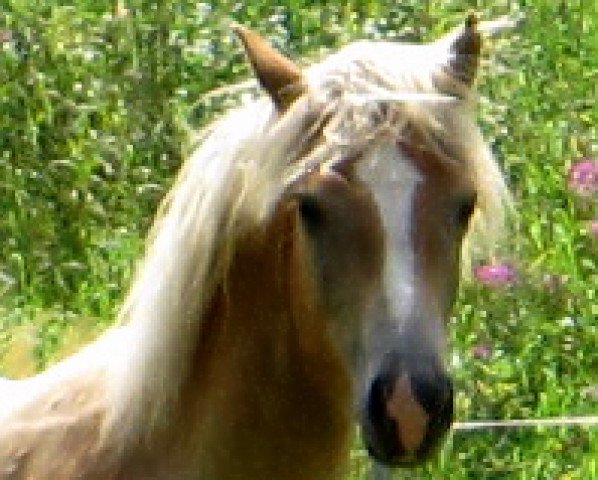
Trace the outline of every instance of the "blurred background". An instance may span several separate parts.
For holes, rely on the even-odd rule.
[[[597,298],[598,184],[598,5],[592,0],[469,0],[335,1],[238,2],[51,0],[3,0],[0,6],[0,376],[29,376],[73,351],[111,325],[142,250],[144,238],[158,204],[191,145],[194,132],[253,92],[251,87],[230,88],[250,77],[247,63],[228,26],[231,19],[255,28],[298,63],[306,65],[358,37],[419,42],[434,40],[462,21],[467,10],[474,8],[486,20],[505,14],[526,15],[525,25],[486,46],[480,80],[479,121],[504,171],[516,205],[511,230],[495,258],[478,260],[470,280],[463,284],[450,328],[453,370],[457,380],[457,420],[555,417],[594,414],[598,411],[598,303]],[[456,432],[433,464],[397,475],[398,479],[598,479],[598,431],[596,426]],[[364,479],[369,465],[365,453],[356,442],[349,479]]]

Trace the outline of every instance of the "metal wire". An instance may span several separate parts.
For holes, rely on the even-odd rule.
[[[502,429],[533,428],[556,427],[569,427],[573,426],[586,427],[598,426],[598,416],[582,416],[578,417],[563,417],[528,419],[483,420],[476,421],[455,422],[452,427],[453,432],[457,434],[474,431]],[[392,480],[394,475],[392,469],[375,463],[373,463],[368,478],[371,480]]]
[[[549,418],[527,419],[484,420],[476,421],[457,422],[453,424],[452,429],[456,432],[462,432],[480,430],[510,428],[508,429],[517,428],[563,427],[574,426],[598,426],[598,416],[581,416],[579,417],[559,417]]]

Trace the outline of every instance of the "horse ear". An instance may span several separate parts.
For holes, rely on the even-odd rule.
[[[449,47],[449,61],[443,66],[443,70],[446,75],[439,82],[440,90],[450,94],[458,93],[459,87],[454,85],[456,83],[462,87],[470,88],[473,84],[477,71],[481,51],[482,39],[481,33],[478,27],[479,23],[478,16],[474,13],[470,11],[463,27],[459,27],[457,31],[453,32],[448,35]]]
[[[233,29],[242,41],[255,73],[261,85],[270,96],[279,111],[284,111],[304,92],[305,86],[301,70],[296,64],[276,50],[262,37],[246,27],[234,24]]]

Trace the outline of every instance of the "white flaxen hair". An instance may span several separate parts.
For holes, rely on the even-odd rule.
[[[202,143],[187,159],[174,186],[164,201],[149,237],[146,255],[120,313],[120,319],[134,344],[130,344],[124,358],[115,359],[118,374],[112,390],[113,417],[110,423],[127,435],[138,435],[167,422],[181,385],[188,373],[194,348],[200,338],[205,311],[232,258],[236,241],[243,232],[266,219],[287,185],[306,169],[332,165],[345,159],[363,155],[380,142],[399,139],[414,129],[430,147],[464,166],[464,172],[473,177],[478,190],[478,207],[474,227],[491,235],[502,228],[502,213],[507,195],[499,170],[473,119],[474,95],[455,84],[454,95],[439,91],[439,66],[449,55],[447,41],[420,46],[375,42],[358,42],[306,70],[307,87],[303,95],[283,114],[279,114],[269,98],[258,99],[229,113],[206,130]]]

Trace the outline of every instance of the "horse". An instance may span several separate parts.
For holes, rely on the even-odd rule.
[[[358,41],[307,68],[301,68],[250,28],[234,26],[264,94],[228,112],[207,128],[197,149],[187,158],[158,212],[147,242],[147,248],[114,326],[92,344],[32,378],[0,381],[0,479],[205,480],[332,480],[344,476],[357,422],[370,455],[382,466],[412,466],[430,457],[439,448],[452,423],[454,390],[445,359],[445,326],[455,299],[465,238],[498,230],[508,196],[501,173],[475,121],[472,105],[483,30],[473,14],[463,24],[433,43],[422,44]]]

